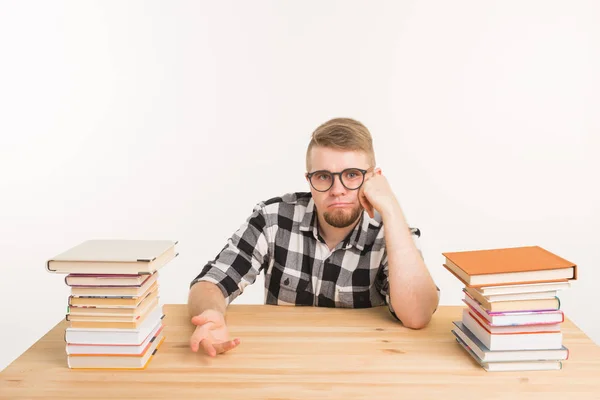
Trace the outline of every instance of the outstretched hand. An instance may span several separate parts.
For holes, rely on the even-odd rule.
[[[237,338],[230,341],[228,329],[225,322],[224,316],[221,312],[214,310],[207,310],[197,316],[194,316],[191,321],[196,326],[195,330],[190,339],[190,347],[193,352],[197,352],[201,346],[207,355],[212,357],[230,350],[238,346],[241,341]]]

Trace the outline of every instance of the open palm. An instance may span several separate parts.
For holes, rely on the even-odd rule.
[[[190,346],[193,352],[197,352],[201,346],[208,356],[215,356],[235,348],[241,341],[237,339],[230,340],[230,336],[223,314],[214,310],[207,310],[197,316],[194,316],[191,321],[196,326],[195,330],[190,339]]]

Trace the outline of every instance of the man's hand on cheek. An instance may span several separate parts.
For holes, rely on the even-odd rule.
[[[359,191],[358,197],[361,204],[365,209],[371,218],[373,218],[374,214],[373,210],[377,210],[381,214],[383,214],[397,205],[397,200],[386,178],[381,173],[379,169],[379,172],[365,177],[365,181]]]

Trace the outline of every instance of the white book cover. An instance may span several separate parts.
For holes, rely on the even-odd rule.
[[[77,328],[66,328],[65,333],[65,340],[67,343],[82,344],[107,344],[130,345],[136,345],[142,342],[150,333],[157,323],[163,319],[164,315],[162,310],[162,306],[158,306],[145,320],[137,329],[119,329],[99,328],[95,329]]]
[[[150,334],[146,337],[142,343],[129,345],[110,344],[82,344],[66,343],[66,351],[67,355],[97,354],[112,355],[141,355],[155,337],[163,330],[164,326],[161,319],[157,324]]]
[[[569,350],[564,346],[560,349],[524,350],[492,351],[488,348],[459,321],[453,321],[455,327],[451,332],[465,342],[472,352],[476,354],[478,358],[485,362],[503,362],[526,361],[555,360],[566,360],[569,356]]]
[[[528,371],[537,371],[558,370],[562,369],[562,361],[558,360],[548,360],[526,361],[498,362],[484,362],[469,348],[467,344],[458,337],[456,337],[456,341],[483,369],[489,372]]]
[[[497,286],[485,286],[476,289],[486,296],[508,294],[531,293],[536,292],[557,291],[569,289],[571,286],[571,281],[567,281],[563,282],[547,282],[543,283],[521,284]]]
[[[465,327],[485,345],[489,349],[493,351],[498,350],[533,350],[558,349],[562,349],[562,332],[548,332],[520,334],[491,334],[467,312],[463,316],[462,321]]]
[[[49,272],[60,273],[73,273],[122,274],[151,274],[166,264],[176,256],[175,247],[178,241],[162,240],[88,240],[65,251],[46,261],[46,268]]]

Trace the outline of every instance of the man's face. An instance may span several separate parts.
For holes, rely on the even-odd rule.
[[[337,228],[344,228],[353,224],[360,216],[363,210],[358,198],[359,190],[348,190],[340,181],[339,176],[335,176],[333,182],[333,186],[325,192],[321,192],[316,190],[309,184],[317,212],[330,225]],[[340,172],[348,168],[357,168],[366,170],[370,167],[367,154],[361,151],[356,151],[338,150],[325,147],[314,146],[311,150],[309,161],[310,168],[309,172],[324,170],[332,172]]]

